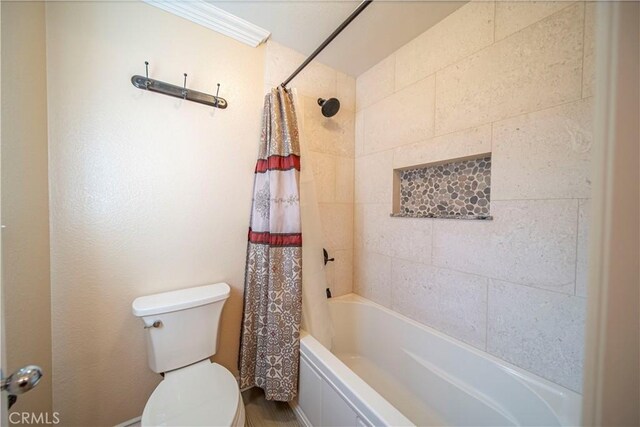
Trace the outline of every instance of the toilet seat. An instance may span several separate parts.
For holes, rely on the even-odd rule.
[[[230,372],[220,365],[205,360],[189,366],[165,373],[165,378],[156,388],[145,405],[141,421],[142,426],[244,426],[244,407],[236,380]]]

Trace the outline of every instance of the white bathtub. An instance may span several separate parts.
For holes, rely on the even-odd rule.
[[[385,425],[390,426],[413,425],[496,426],[508,425],[561,426],[579,425],[580,395],[420,324],[359,296],[351,294],[330,300],[330,310],[335,332],[332,351],[328,350],[311,336],[303,333],[301,345],[300,389],[298,401],[292,405],[304,423],[314,426]]]

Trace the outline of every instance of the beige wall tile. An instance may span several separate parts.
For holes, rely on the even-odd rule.
[[[363,232],[364,224],[364,218],[366,205],[361,203],[355,203],[354,206],[354,249],[361,250],[364,246],[364,230]]]
[[[495,110],[496,118],[503,118],[514,115],[514,112],[529,112],[575,99],[579,96],[581,76],[582,34],[584,15],[584,7],[582,3],[577,3],[496,44],[500,52],[500,72],[493,91],[492,106]]]
[[[341,104],[341,108],[347,109],[353,112],[357,111],[356,110],[356,82],[355,78],[346,74],[341,72],[337,72],[337,96]]]
[[[387,307],[391,307],[391,258],[387,256],[365,251],[355,251],[354,262],[354,292],[362,296]]]
[[[332,289],[332,295],[333,293],[333,284],[336,283],[335,278],[335,273],[336,267],[335,262],[329,262],[324,268],[324,269],[326,280],[327,285]],[[327,249],[330,255],[330,258],[336,252],[332,250],[330,250],[330,251]]]
[[[314,174],[316,193],[318,198],[318,202],[323,203],[330,203],[336,201],[336,161],[334,156],[318,152],[308,151],[309,154]]]
[[[364,110],[356,112],[355,135],[355,157],[358,157],[364,155]]]
[[[432,231],[433,220],[428,219],[395,218],[390,216],[389,204],[367,204],[363,206],[361,231],[362,235],[362,244],[365,250],[403,259],[410,260],[431,265]]]
[[[347,250],[336,250],[331,256],[336,257],[334,262],[335,266],[335,272],[334,281],[331,288],[333,296],[341,296],[353,292],[353,252],[352,248]]]
[[[394,155],[393,168],[404,168],[413,166],[478,155],[491,152],[491,125],[488,124],[483,126],[432,138],[425,141],[400,147],[394,150]]]
[[[387,151],[356,158],[355,163],[355,203],[386,203],[391,204],[392,198],[393,174],[392,166],[393,158],[393,152]]]
[[[312,61],[287,87],[297,88],[300,94],[317,99],[318,97],[327,98],[337,96],[337,74],[334,69],[316,61]],[[307,57],[294,50],[272,41],[267,41],[265,66],[265,82],[273,86],[277,86],[285,80]]]
[[[431,264],[432,260],[432,233],[433,221],[428,219],[394,218],[386,214],[385,228],[390,236],[387,242],[389,251],[395,257],[427,264]]]
[[[364,145],[365,153],[375,152],[419,141],[433,136],[434,130],[434,99],[435,80],[434,76],[430,76],[386,98],[381,102],[369,107],[365,110],[364,139]]]
[[[572,198],[590,198],[590,162],[593,137],[593,103],[591,98],[493,123],[493,143],[491,200],[500,200]]]
[[[316,100],[310,97],[302,96],[300,101],[304,103],[304,126],[305,136],[309,149],[314,151],[341,156],[350,157],[354,157],[355,121],[355,117],[354,113],[348,110],[341,110],[336,116],[329,118],[323,116]]]
[[[396,54],[396,67],[395,90],[399,90],[432,74],[448,65],[469,55],[493,43],[494,21],[494,2],[470,2],[398,50]]]
[[[588,201],[575,199],[588,196],[591,101],[579,101],[591,95],[589,28],[585,35],[583,76],[583,20],[589,27],[593,5],[578,3],[552,4],[496,5],[496,44],[489,45],[493,32],[493,3],[474,2],[459,9],[435,27],[395,52],[395,73],[390,72],[391,58],[371,70],[368,79],[358,79],[357,86],[354,240],[356,255],[355,291],[471,344],[484,349],[487,299],[487,280],[497,279],[493,292],[493,353],[533,372],[546,372],[551,380],[572,387],[580,382],[580,362],[573,351],[584,343],[578,328],[585,324],[580,310],[581,298],[586,281],[586,240]],[[394,169],[487,153],[493,151],[492,221],[468,221],[390,218]],[[412,141],[416,133],[406,128],[426,118],[418,114],[413,86],[407,86],[435,72],[435,137],[421,136]],[[407,89],[407,100],[391,94],[390,81],[395,81],[395,89]],[[558,198],[560,199],[503,201],[499,198]],[[565,327],[574,337],[558,342]],[[393,288],[389,283],[393,261]],[[529,356],[519,349],[528,348]]]
[[[488,279],[478,276],[441,269],[399,259],[392,259],[392,309],[402,314],[481,349],[485,349],[485,343]]]
[[[354,197],[354,182],[355,166],[353,158],[337,157],[335,159],[336,163],[335,170],[335,196],[337,202],[342,202],[353,203]]]
[[[585,310],[585,299],[498,281],[494,281],[489,287],[487,348],[488,352],[577,392],[581,392],[582,380]]]
[[[573,294],[575,278],[578,200],[537,200],[535,201],[496,201],[491,203],[491,213],[494,217],[493,221],[435,220],[433,234],[433,265],[470,273],[478,274],[488,277],[569,294]]]
[[[320,203],[319,206],[323,232],[326,248],[334,250],[343,249],[351,249],[353,246],[353,204],[347,203]]]
[[[395,58],[395,54],[392,55],[383,60],[359,76],[356,81],[356,109],[359,111],[381,100],[390,95],[394,92]]]
[[[583,89],[582,96],[586,98],[595,95],[595,51],[596,19],[597,2],[586,2],[585,6],[584,48],[583,69]]]
[[[495,35],[496,41],[500,40],[516,32],[549,16],[570,5],[570,2],[564,1],[528,1],[497,1],[495,5]]]
[[[436,134],[438,135],[537,110],[577,99],[581,96],[583,3],[576,3],[549,17],[544,19],[472,56],[437,73],[436,92]]]
[[[436,75],[435,136],[488,123],[492,119],[491,108],[492,86],[499,67],[499,52],[495,45],[486,49],[440,71]]]
[[[591,208],[591,200],[589,199],[579,200],[578,234],[577,247],[576,285],[576,292],[575,290],[576,296],[587,297],[588,281],[588,254],[589,250],[588,243],[589,228]]]

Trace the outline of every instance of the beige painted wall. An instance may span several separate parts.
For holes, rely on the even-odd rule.
[[[2,231],[2,254],[7,366],[9,372],[28,364],[36,364],[42,367],[45,375],[40,384],[30,393],[20,397],[11,410],[21,412],[50,413],[52,408],[51,323],[50,317],[49,244],[47,156],[47,136],[45,6],[43,2],[2,2],[2,97],[1,102],[2,126],[2,224],[7,226]]]
[[[46,7],[51,205],[51,267],[54,383],[53,402],[65,426],[109,426],[140,415],[150,394],[161,378],[149,370],[141,321],[131,314],[131,303],[137,296],[226,280],[233,289],[223,313],[217,361],[236,373],[246,244],[253,175],[259,139],[263,86],[264,47],[254,49],[143,3],[51,2]],[[184,71],[189,74],[187,86],[210,93],[219,81],[222,95],[230,104],[226,111],[135,89],[130,82],[132,74],[144,74],[144,60],[150,61],[150,77],[181,84]]]
[[[304,139],[308,146],[309,158],[301,161],[310,161],[313,168],[324,238],[324,244],[330,255],[336,261],[328,263],[326,268],[327,282],[334,296],[339,296],[352,292],[353,238],[354,160],[355,125],[355,79],[321,63],[314,61],[291,82],[290,87],[297,88],[301,105],[300,119],[304,124]],[[280,84],[305,60],[306,56],[269,40],[266,48],[265,91]],[[337,96],[341,104],[340,110],[333,118],[324,118],[317,103],[318,98],[326,99]]]
[[[576,391],[581,391],[585,317],[587,227],[590,208],[590,152],[592,137],[594,4],[578,2],[470,2],[357,78],[356,156],[355,165],[355,292],[494,355]],[[479,154],[492,152],[491,221],[391,218],[393,169]]]

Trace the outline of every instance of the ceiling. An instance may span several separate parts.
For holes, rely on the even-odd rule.
[[[466,1],[410,1],[376,0],[366,9],[318,56],[317,60],[336,69],[352,76],[359,75],[466,3]],[[307,55],[314,51],[324,40],[358,5],[359,1],[286,0],[278,1],[271,0],[229,1],[207,0],[207,2],[263,28],[272,33],[272,40]]]

